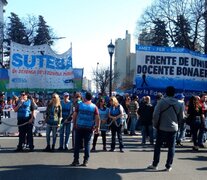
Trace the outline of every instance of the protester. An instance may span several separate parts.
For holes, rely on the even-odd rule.
[[[42,100],[39,99],[39,95],[38,94],[34,96],[34,100],[38,107],[44,107],[44,105],[42,101]]]
[[[185,139],[186,127],[185,119],[186,117],[185,105],[185,101],[184,100],[185,96],[181,93],[182,94],[177,94],[176,97],[177,98],[179,103],[181,103],[183,110],[183,120],[180,122],[176,138],[176,144],[180,146],[182,146],[182,143],[181,142]]]
[[[188,113],[188,120],[191,130],[193,142],[193,149],[194,151],[198,151],[199,150],[199,146],[201,146],[203,133],[203,129],[205,121],[204,114],[202,110],[202,107],[200,103],[198,98],[195,97],[197,96],[192,96],[189,101],[187,115]]]
[[[47,107],[46,112],[46,117],[44,123],[47,123],[46,131],[46,135],[47,145],[45,149],[43,151],[47,152],[54,151],[55,149],[56,140],[57,134],[57,128],[60,126],[62,117],[62,107],[60,101],[59,95],[55,93],[53,95],[52,93],[52,98]],[[52,131],[52,149],[50,146],[50,134]]]
[[[130,94],[125,94],[123,97],[122,102],[120,102],[120,103],[124,109],[125,113],[126,113],[127,117],[125,124],[124,130],[124,134],[127,135],[129,134],[128,130],[130,125],[130,119],[128,109],[129,105],[131,101],[131,99],[129,95]]]
[[[73,96],[72,105],[71,104],[72,108],[72,116],[73,114],[74,113],[76,108],[77,108],[80,103],[82,103],[82,96],[80,92],[74,92]],[[75,146],[75,130],[73,121],[73,119],[71,123],[72,135],[72,149],[71,147],[70,151],[73,151]],[[82,140],[82,144],[80,149],[83,149],[83,142]]]
[[[18,152],[23,151],[23,147],[26,142],[25,143],[26,139],[28,141],[27,143],[29,146],[30,151],[33,151],[34,147],[33,142],[33,133],[32,133],[34,117],[34,108],[30,99],[28,99],[28,95],[24,90],[21,94],[20,100],[17,102],[17,106],[15,108],[14,106],[14,111],[17,112],[17,117],[19,133],[19,142],[15,151]]]
[[[115,96],[112,96],[110,99],[110,103],[111,105],[109,109],[109,119],[111,120],[110,124],[111,124],[110,128],[111,130],[111,136],[112,134],[111,141],[111,147],[110,151],[114,151],[115,150],[116,140],[116,133],[119,141],[119,146],[120,152],[124,152],[123,149],[124,148],[122,136],[122,119],[121,119],[123,115],[123,108],[122,110],[121,106]]]
[[[151,100],[150,96],[145,96],[145,100],[144,101],[140,106],[139,110],[138,111],[139,117],[140,115],[139,119],[141,127],[142,139],[142,144],[146,144],[146,138],[149,136],[151,146],[152,145],[154,144],[154,135],[152,121],[153,113],[154,109],[152,103],[151,105]]]
[[[60,144],[58,150],[68,150],[69,144],[69,140],[71,128],[71,122],[72,118],[71,114],[72,114],[71,104],[72,104],[70,100],[69,99],[69,93],[65,92],[63,95],[63,101],[61,101],[62,111],[62,119],[60,128],[59,132],[60,138]]]
[[[128,106],[128,115],[131,121],[129,131],[130,129],[130,135],[136,135],[135,131],[137,122],[138,120],[138,111],[139,107],[138,100],[139,99],[138,96],[134,95],[133,95],[132,99]]]
[[[101,123],[100,128],[102,139],[103,147],[103,151],[107,151],[106,144],[106,133],[108,129],[107,121],[108,119],[109,110],[106,106],[104,98],[99,98],[98,103],[97,101],[97,105],[99,112]],[[96,145],[99,134],[100,133],[96,133],[94,134],[93,145],[91,151],[96,151]]]
[[[34,97],[31,97],[31,99],[34,105],[36,111],[37,109],[38,111],[38,107],[43,107],[43,105],[39,100],[39,95],[35,95]],[[39,132],[38,131],[36,127],[35,126],[33,131],[35,132],[33,132],[34,136],[37,136],[37,133],[39,137],[42,137],[42,134]]]
[[[12,97],[12,106],[14,110],[14,106],[15,108],[18,102],[19,98],[19,97],[15,95]]]
[[[91,93],[87,92],[86,91],[84,102],[79,104],[76,108],[75,112],[73,114],[73,119],[75,131],[75,144],[74,155],[74,159],[71,165],[72,166],[78,166],[79,164],[79,153],[82,142],[83,139],[84,141],[84,158],[82,166],[87,166],[90,155],[90,142],[93,131],[94,130],[96,131],[93,133],[98,133],[100,125],[100,119],[98,109],[96,105],[91,102],[92,98],[92,97]]]
[[[165,166],[166,167],[166,171],[171,171],[172,167],[173,160],[175,152],[175,148],[176,134],[178,130],[178,124],[183,118],[183,113],[181,104],[180,104],[174,96],[175,92],[175,88],[171,86],[170,86],[166,88],[166,96],[168,97],[163,98],[159,101],[155,107],[153,115],[153,124],[157,131],[156,143],[154,147],[154,155],[152,164],[147,168],[150,169],[158,169],[158,165],[160,158],[160,152],[163,142],[166,142],[168,148],[168,152],[167,159]]]
[[[206,124],[204,119],[204,124],[203,122],[202,126],[200,130],[201,132],[201,136],[199,136],[199,141],[198,139],[199,147],[202,148],[206,148],[206,146],[204,144],[206,137],[205,138],[206,134],[206,127],[207,129]],[[207,102],[206,104],[207,99],[207,95],[206,93],[202,93],[200,96],[200,102],[202,109],[203,115],[204,113],[204,118],[206,118],[207,110]]]

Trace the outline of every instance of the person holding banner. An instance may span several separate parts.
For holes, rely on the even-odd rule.
[[[17,117],[19,132],[19,142],[17,146],[16,152],[20,152],[23,151],[23,145],[24,145],[26,140],[28,141],[27,143],[29,146],[30,151],[33,151],[34,147],[33,142],[33,133],[32,133],[34,117],[34,108],[32,104],[32,102],[28,97],[28,95],[24,90],[21,94],[20,100],[17,102],[17,106],[14,107],[14,111],[17,112]]]
[[[60,144],[58,150],[68,150],[69,142],[70,139],[69,139],[71,128],[72,112],[72,104],[70,100],[69,99],[69,93],[65,92],[63,95],[64,100],[62,102],[61,100],[62,112],[62,119],[60,129]],[[65,140],[64,138],[65,136]]]
[[[105,99],[101,97],[98,101],[97,104],[98,109],[100,117],[101,122],[100,129],[102,138],[103,146],[103,151],[107,151],[106,144],[106,133],[108,129],[107,121],[108,119],[109,108],[107,108],[105,103]],[[93,144],[91,151],[93,152],[96,151],[96,145],[99,134],[100,133],[96,133],[95,135],[94,133]]]
[[[100,125],[100,119],[98,109],[96,105],[91,102],[92,98],[92,94],[88,92],[86,92],[84,100],[84,102],[79,104],[76,108],[74,113],[73,114],[73,119],[75,131],[75,141],[74,158],[73,163],[72,161],[71,166],[78,166],[79,164],[79,154],[82,143],[82,140],[84,140],[84,158],[82,166],[87,166],[90,154],[90,142],[93,132],[94,129],[94,133],[98,133]]]
[[[60,98],[58,94],[54,93],[53,95],[52,93],[52,98],[48,104],[46,111],[46,117],[44,123],[47,123],[46,131],[46,135],[47,145],[45,149],[42,151],[49,152],[54,151],[55,149],[56,140],[57,134],[57,128],[60,126],[62,117],[62,107],[60,102]],[[52,130],[52,149],[50,146],[50,134]]]
[[[119,148],[121,153],[125,152],[123,151],[123,147],[124,148],[122,136],[122,123],[123,109],[121,105],[119,103],[116,97],[115,96],[111,96],[113,97],[110,97],[110,105],[111,105],[109,109],[109,117],[111,121],[110,124],[111,124],[110,129],[111,127],[111,136],[112,134],[111,141],[111,147],[110,151],[112,152],[115,151],[116,139],[116,133],[119,141]]]

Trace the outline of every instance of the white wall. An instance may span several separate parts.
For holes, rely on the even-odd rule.
[[[114,70],[115,72],[119,72],[119,80],[115,83],[119,86],[121,86],[121,84],[126,77],[128,75],[129,75],[131,68],[131,56],[130,49],[131,39],[131,35],[126,31],[125,37],[124,39],[118,38],[115,43],[115,53],[114,66]]]

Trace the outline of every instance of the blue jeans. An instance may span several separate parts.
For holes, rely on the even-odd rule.
[[[207,139],[207,129],[206,131],[207,127],[207,119],[205,119],[205,124],[204,129],[205,127],[203,135],[202,142],[205,143]]]
[[[141,130],[142,136],[142,143],[145,144],[146,142],[146,137],[149,135],[151,145],[152,144],[154,143],[154,137],[153,126],[151,125],[147,125],[149,126],[142,126]]]
[[[179,129],[178,130],[176,139],[179,144],[184,138],[185,140],[186,126],[186,125],[183,121],[180,125]]]
[[[199,120],[194,120],[191,124],[191,130],[193,142],[194,146],[198,146],[203,144],[204,129],[201,127],[201,121]]]
[[[75,129],[75,143],[74,156],[74,160],[78,161],[79,160],[79,156],[80,148],[82,144],[82,140],[84,140],[84,160],[88,160],[90,156],[90,142],[93,132],[91,129],[90,129],[79,128]]]
[[[170,168],[172,165],[175,152],[175,148],[176,134],[178,132],[165,132],[167,131],[158,130],[157,133],[156,143],[154,147],[154,153],[153,162],[153,166],[157,166],[159,162],[160,158],[160,153],[163,142],[166,142],[166,144],[168,148],[168,152],[167,159],[165,167],[168,168]]]
[[[117,134],[117,135],[119,143],[119,148],[121,149],[125,146],[123,145],[122,132],[122,126],[121,124],[118,128],[114,123],[112,123],[111,128],[111,149],[113,150],[115,149],[116,141],[116,132]]]
[[[68,148],[70,139],[71,125],[70,121],[69,123],[63,123],[60,128],[59,132],[60,138],[60,147]],[[65,137],[65,142],[64,140]]]
[[[57,134],[56,136],[57,131],[57,127],[53,127],[49,125],[47,125],[46,130],[46,134],[47,146],[50,146],[50,134],[52,131],[52,138],[53,142],[52,140],[52,145],[55,145],[56,141]]]
[[[131,119],[130,127],[129,130],[131,134],[134,134],[135,132],[137,121],[137,117],[136,116],[132,116]]]

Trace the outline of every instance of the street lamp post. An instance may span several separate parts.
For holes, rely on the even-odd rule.
[[[112,44],[112,39],[111,42],[108,46],[108,50],[110,57],[110,70],[109,85],[109,97],[111,97],[112,93],[112,57],[114,53],[115,46]]]

